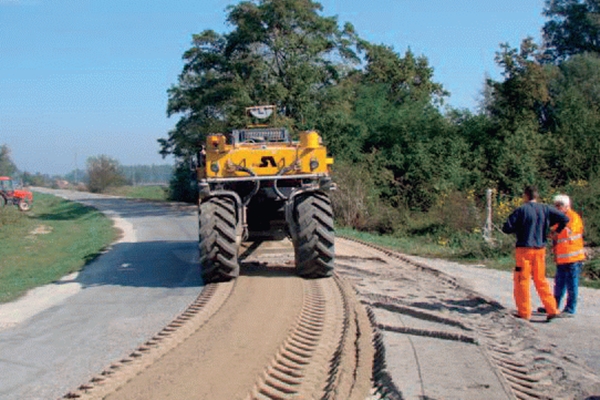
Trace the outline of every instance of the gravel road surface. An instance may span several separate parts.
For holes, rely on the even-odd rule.
[[[598,361],[598,347],[593,348],[597,340],[598,321],[593,312],[582,312],[584,323],[576,327],[571,322],[577,319],[559,319],[545,324],[545,316],[538,314],[532,323],[515,318],[512,314],[512,281],[510,275],[445,261],[414,257],[341,239],[336,242],[336,270],[355,287],[362,302],[371,309],[375,324],[382,333],[388,373],[397,390],[386,397],[396,399],[565,399],[591,399],[600,394],[600,376],[594,366]],[[574,340],[582,340],[576,347],[568,344]]]
[[[558,346],[561,350],[579,358],[593,371],[600,372],[600,290],[580,286],[577,315],[573,318],[556,320],[551,323],[545,323],[545,314],[534,314],[530,326],[537,331],[539,337]],[[470,265],[463,265],[458,263],[435,259],[426,259],[419,257],[409,257],[416,261],[424,263],[461,280],[465,285],[482,294],[497,301],[509,310],[516,310],[512,294],[513,285],[512,276],[510,272],[487,269]],[[542,306],[532,284],[532,302],[534,310]],[[553,285],[553,279],[549,280]]]

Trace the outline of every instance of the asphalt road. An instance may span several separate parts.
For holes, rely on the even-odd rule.
[[[92,377],[112,362],[126,356],[131,350],[161,329],[195,300],[202,290],[202,284],[197,273],[197,232],[196,211],[194,207],[155,204],[76,192],[43,190],[50,193],[91,205],[109,214],[123,232],[123,238],[113,245],[112,249],[88,265],[81,273],[71,275],[56,283],[37,289],[18,301],[0,306],[0,399],[57,399]]]

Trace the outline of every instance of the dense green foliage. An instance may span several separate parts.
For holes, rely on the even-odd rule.
[[[399,236],[418,235],[454,248],[465,257],[482,258],[510,253],[511,238],[500,235],[492,245],[481,240],[485,189],[496,190],[494,223],[500,225],[526,184],[538,184],[546,201],[559,190],[572,195],[575,209],[582,212],[587,225],[586,241],[595,246],[600,242],[600,206],[593,194],[599,186],[600,128],[600,72],[599,39],[600,3],[596,0],[546,0],[543,44],[526,37],[517,49],[507,44],[500,45],[495,61],[502,69],[502,81],[487,80],[484,99],[477,113],[444,107],[445,88],[434,80],[434,72],[425,56],[416,56],[409,50],[400,55],[391,47],[370,43],[359,37],[350,24],[340,25],[335,17],[325,17],[320,3],[309,0],[252,0],[229,7],[227,20],[232,29],[224,35],[209,30],[193,36],[192,47],[183,54],[185,65],[177,83],[169,90],[168,115],[180,117],[175,128],[160,142],[162,154],[174,154],[180,164],[171,185],[173,198],[194,198],[193,185],[185,163],[200,150],[207,132],[222,132],[245,124],[243,108],[255,104],[276,104],[279,122],[294,131],[315,128],[321,133],[336,162],[333,170],[340,190],[333,194],[335,211],[340,225]]]
[[[16,166],[12,160],[10,156],[10,150],[7,145],[0,145],[0,176],[11,176],[17,170]]]
[[[181,118],[167,139],[160,139],[161,153],[184,157],[193,155],[199,148],[206,133],[223,131],[244,124],[244,107],[258,104],[275,104],[281,115],[281,123],[294,127],[306,128],[314,126],[314,118],[328,102],[327,89],[337,84],[348,73],[343,68],[350,63],[358,61],[353,49],[356,43],[351,25],[339,31],[336,19],[323,17],[318,14],[321,8],[320,4],[307,0],[278,0],[257,2],[245,1],[235,6],[229,6],[227,21],[236,28],[228,34],[222,35],[210,30],[193,36],[193,46],[183,56],[185,64],[177,85],[169,89],[168,115],[181,114]]]
[[[544,40],[548,48],[547,56],[553,60],[564,60],[574,55],[587,52],[600,53],[600,1],[596,0],[546,0],[544,15],[550,20],[543,26]]]
[[[174,173],[171,179],[168,194],[168,199],[172,200],[181,201],[192,203],[196,202],[198,198],[198,186],[188,163],[179,163],[176,168]]]

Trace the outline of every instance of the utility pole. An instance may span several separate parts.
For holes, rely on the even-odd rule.
[[[78,183],[78,169],[77,154],[77,150],[75,150],[75,159],[74,157],[75,165],[74,180],[74,184],[77,185]]]

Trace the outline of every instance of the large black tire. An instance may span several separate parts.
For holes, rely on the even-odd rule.
[[[321,192],[310,192],[300,195],[294,199],[294,218],[296,233],[294,243],[296,266],[296,273],[300,276],[307,278],[321,278],[331,276],[334,268],[334,250],[335,234],[333,220],[333,214],[330,200],[328,196]]]
[[[235,278],[239,275],[238,252],[238,244],[236,240],[236,228],[237,222],[235,201],[228,197],[211,197],[200,204],[199,211],[199,259],[201,276],[206,283],[227,281]]]

